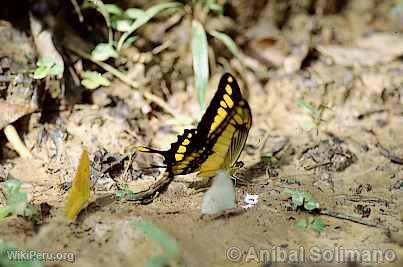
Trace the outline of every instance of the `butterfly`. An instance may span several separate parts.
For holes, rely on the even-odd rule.
[[[88,152],[84,149],[81,155],[78,167],[74,179],[73,177],[72,185],[70,189],[66,205],[66,215],[69,220],[74,220],[80,212],[82,210],[86,207],[89,202],[91,190],[90,169],[90,163],[88,155]]]
[[[251,110],[248,103],[243,97],[236,79],[230,73],[225,73],[221,78],[219,84],[218,89],[202,118],[195,129],[186,129],[183,134],[178,135],[176,142],[172,143],[170,149],[165,151],[141,146],[136,151],[161,154],[164,158],[164,164],[166,164],[169,177],[179,175],[192,173],[198,171],[198,175],[202,177],[212,177],[220,170],[226,170],[232,167],[239,157],[245,145],[252,122]]]

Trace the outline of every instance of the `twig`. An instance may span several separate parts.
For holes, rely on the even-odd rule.
[[[330,161],[328,162],[318,163],[318,164],[307,166],[303,168],[308,171],[314,169],[318,168],[319,167],[330,165],[333,163]]]
[[[376,143],[376,147],[380,148],[380,151],[381,155],[382,155],[388,159],[393,163],[401,165],[403,165],[403,158],[401,158],[395,155],[383,146],[380,142],[377,136],[373,130],[368,130],[369,133],[375,137]]]
[[[365,225],[371,227],[379,228],[384,229],[390,229],[390,228],[384,225],[381,225],[381,224],[369,221],[363,220],[359,218],[353,216],[332,211],[325,209],[323,209],[319,211],[320,216],[321,215],[324,215],[335,218],[349,221],[360,224]]]
[[[30,151],[28,150],[18,134],[16,130],[13,125],[10,124],[4,128],[4,133],[7,139],[18,154],[23,158],[31,158],[33,157]]]
[[[109,72],[116,77],[126,84],[135,89],[137,89],[142,85],[139,83],[131,80],[125,75],[117,69],[106,63],[101,61],[95,60],[88,54],[78,49],[74,48],[67,44],[66,48],[70,50],[85,59],[89,60],[102,68],[106,71]],[[144,98],[152,102],[153,102],[161,108],[166,112],[174,117],[179,120],[180,119],[177,112],[169,106],[166,103],[163,99],[148,92],[144,91],[140,92]]]
[[[403,165],[403,158],[401,158],[393,154],[387,149],[383,147],[379,142],[378,144],[379,148],[381,149],[380,153],[385,157],[391,161],[393,163]]]
[[[134,159],[133,154],[134,156],[135,152],[132,152],[129,157],[129,161],[122,176],[124,181],[127,182],[128,177],[127,176],[130,166],[131,166]]]
[[[355,202],[375,203],[379,203],[384,205],[386,206],[390,205],[388,201],[384,199],[378,197],[372,196],[367,196],[356,194],[350,195],[344,194],[342,194],[334,197],[337,199],[341,198],[348,201]]]

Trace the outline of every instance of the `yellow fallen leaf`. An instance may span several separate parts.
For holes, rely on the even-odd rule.
[[[74,220],[81,210],[83,210],[87,205],[89,201],[90,197],[90,163],[89,159],[88,152],[84,149],[81,156],[77,170],[70,189],[67,201],[66,208],[66,214],[68,219]]]

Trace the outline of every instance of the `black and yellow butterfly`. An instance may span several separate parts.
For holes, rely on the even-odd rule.
[[[227,73],[222,76],[219,84],[218,89],[210,104],[198,125],[196,129],[186,129],[182,135],[178,135],[178,140],[171,144],[170,150],[162,151],[145,147],[138,147],[138,151],[160,154],[164,156],[164,162],[167,166],[167,170],[170,177],[177,175],[187,174],[198,171],[200,176],[205,177],[211,177],[215,175],[218,170],[229,169],[238,159],[244,147],[252,122],[251,110],[247,102],[242,96],[241,91],[234,77]]]

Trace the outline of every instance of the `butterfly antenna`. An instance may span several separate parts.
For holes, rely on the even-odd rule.
[[[149,153],[155,153],[165,156],[166,152],[166,151],[157,150],[152,148],[142,146],[138,146],[137,148],[136,146],[136,150],[140,152]]]
[[[161,168],[165,168],[168,166],[156,165],[151,165],[150,167],[146,167],[142,169],[154,169]]]

